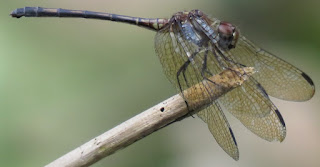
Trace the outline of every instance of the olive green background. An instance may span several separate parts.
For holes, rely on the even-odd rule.
[[[243,34],[260,46],[284,59],[300,68],[312,78],[318,90],[320,82],[319,70],[320,54],[320,25],[319,2],[315,0],[296,1],[292,0],[279,1],[275,0],[158,0],[92,0],[88,1],[66,0],[13,0],[9,1],[1,0],[0,7],[0,166],[43,166],[96,136],[150,107],[175,94],[175,91],[163,74],[160,63],[154,52],[154,32],[134,26],[98,20],[50,18],[27,18],[15,19],[9,17],[9,13],[16,8],[27,6],[56,7],[71,9],[82,9],[145,17],[170,17],[173,13],[184,10],[199,9],[208,14],[237,25]],[[165,167],[226,166],[267,167],[272,166],[299,167],[304,166],[313,167],[320,166],[320,130],[319,93],[317,92],[311,101],[299,103],[273,99],[283,116],[287,126],[287,136],[283,143],[271,143],[263,140],[249,132],[239,121],[227,114],[236,137],[240,151],[240,160],[236,162],[227,155],[217,144],[209,132],[205,124],[197,118],[190,118],[165,128],[97,163],[93,166],[113,166],[117,167],[140,166]]]

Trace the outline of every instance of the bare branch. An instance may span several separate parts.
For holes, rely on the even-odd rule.
[[[117,151],[160,129],[174,122],[190,116],[190,112],[187,107],[184,99],[178,94],[160,103],[124,122],[99,136],[94,138],[86,143],[47,165],[48,167],[63,166],[88,166]],[[198,84],[184,91],[185,98],[192,101],[188,103],[190,107],[194,109],[193,114],[199,111],[210,104],[214,100],[218,98],[232,89],[240,85],[250,76],[254,73],[254,69],[251,67],[246,67],[244,68],[226,70],[221,73],[210,78],[214,83],[206,81],[206,86],[210,86],[211,90],[214,90],[212,95],[203,96],[203,84]],[[203,98],[198,98],[200,93]]]

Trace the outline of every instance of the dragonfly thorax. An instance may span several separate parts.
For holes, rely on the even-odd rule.
[[[212,19],[210,18],[202,12],[198,10],[193,10],[189,12],[179,12],[173,16],[174,20],[178,22],[178,26],[186,40],[200,47],[207,46],[208,42],[210,41],[214,44],[225,50],[229,50],[236,47],[237,42],[239,37],[239,30],[235,26],[230,23],[221,21],[217,19]]]
[[[201,11],[197,10],[193,10],[190,12],[184,12],[178,13],[174,16],[175,20],[179,22],[180,28],[185,39],[190,42],[199,46],[199,47],[207,45],[208,42],[212,39],[214,39],[216,44],[217,31],[213,29],[214,28],[210,26],[206,20],[207,20],[206,15],[204,15]]]
[[[209,41],[209,38],[202,32],[198,30],[197,29],[196,27],[189,22],[184,22],[186,23],[182,24],[182,32],[186,40],[199,46],[202,46]]]

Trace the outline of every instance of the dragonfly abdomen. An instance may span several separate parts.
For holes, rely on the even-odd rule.
[[[146,18],[134,17],[122,15],[107,13],[101,12],[97,12],[82,10],[72,10],[57,8],[53,8],[31,7],[25,7],[23,8],[18,8],[14,10],[11,14],[12,18],[13,17],[19,18],[23,16],[28,17],[66,17],[81,18],[96,19],[113,21],[117,22],[121,22],[135,25],[156,31],[161,29],[163,27],[168,23],[168,19],[150,18]]]

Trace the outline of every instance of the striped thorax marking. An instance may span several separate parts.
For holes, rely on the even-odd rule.
[[[204,33],[211,39],[213,43],[217,43],[218,39],[218,37],[214,30],[202,19],[198,17],[195,17],[196,22],[198,23],[203,30]]]

